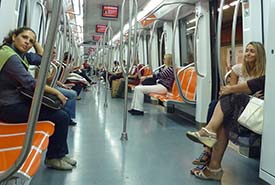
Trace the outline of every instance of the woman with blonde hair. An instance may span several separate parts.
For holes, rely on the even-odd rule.
[[[259,42],[254,41],[250,41],[246,46],[244,53],[243,62],[239,64],[235,64],[232,68],[230,75],[230,80],[229,84],[232,85],[240,84],[245,82],[251,79],[257,78],[262,76],[266,73],[265,72],[266,59],[264,46]],[[202,169],[206,165],[209,163],[211,156],[211,149],[207,147],[204,147],[204,149],[200,156],[194,160],[193,160],[192,164],[197,165],[199,165],[190,171],[193,175],[195,171]],[[215,107],[218,100],[214,100],[210,103],[207,116],[207,122],[209,122],[213,113]]]
[[[131,106],[131,110],[127,111],[133,115],[144,115],[143,108],[144,94],[153,93],[164,94],[171,90],[174,80],[174,73],[172,65],[172,55],[167,53],[164,57],[164,61],[165,67],[162,71],[156,74],[141,78],[141,81],[144,81],[146,78],[153,77],[157,79],[157,81],[155,85],[139,85],[135,87]]]

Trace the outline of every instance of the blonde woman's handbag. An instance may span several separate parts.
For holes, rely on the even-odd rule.
[[[246,106],[244,110],[241,114],[238,119],[238,121],[241,125],[258,134],[262,134],[263,124],[263,114],[264,104],[264,100],[255,97],[251,97],[248,104]]]

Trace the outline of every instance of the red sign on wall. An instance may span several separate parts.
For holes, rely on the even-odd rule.
[[[99,33],[104,33],[107,27],[107,25],[99,24],[97,24],[96,27],[96,32]]]
[[[118,18],[118,6],[110,5],[102,5],[102,17],[107,18]]]
[[[94,41],[99,41],[101,39],[102,35],[93,35],[92,38]]]

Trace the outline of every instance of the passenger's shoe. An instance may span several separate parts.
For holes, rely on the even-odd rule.
[[[77,95],[76,100],[81,100],[81,98],[82,97],[78,96]]]
[[[190,170],[190,172],[192,175],[196,175],[194,174],[196,173],[201,170],[202,170],[207,166],[205,165],[199,165],[195,167]]]
[[[69,126],[70,124],[70,126],[74,126],[78,123],[73,120],[70,120]]]
[[[207,165],[210,161],[211,157],[211,153],[207,151],[203,151],[200,156],[196,159],[192,161],[192,164],[195,165]]]
[[[202,127],[202,129],[204,133],[202,136],[199,132],[192,132],[188,131],[186,134],[187,137],[191,140],[195,142],[203,144],[210,148],[212,148],[217,141],[216,137],[216,133],[211,132],[206,129],[207,128]]]
[[[137,110],[133,109],[132,109],[127,112],[131,113],[131,115],[144,115],[144,112],[142,111]]]
[[[62,160],[73,166],[76,166],[77,162],[77,161],[67,156],[63,156],[65,157],[61,158]]]
[[[204,169],[196,171],[194,173],[195,176],[201,179],[210,180],[214,180],[219,181],[221,180],[223,175],[223,171],[222,168],[216,169],[210,169],[207,165]],[[209,173],[207,176],[205,172],[207,169],[209,172]]]
[[[49,168],[59,170],[72,170],[73,168],[73,166],[67,162],[61,159],[45,159],[45,165]]]

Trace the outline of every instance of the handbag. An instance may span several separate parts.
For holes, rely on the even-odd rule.
[[[143,85],[156,85],[156,80],[158,80],[154,77],[149,77],[145,79],[140,83]]]
[[[61,109],[63,106],[62,102],[61,101],[56,95],[44,92],[42,99],[42,105],[46,106],[47,107],[52,109],[57,110]],[[28,98],[31,99],[33,98],[34,92],[30,90],[29,90],[21,87],[19,88],[18,89],[18,90],[23,96]]]
[[[264,100],[255,97],[251,97],[243,112],[241,114],[238,119],[238,122],[243,126],[256,133],[261,135],[262,134],[263,124],[263,114],[264,104]]]

